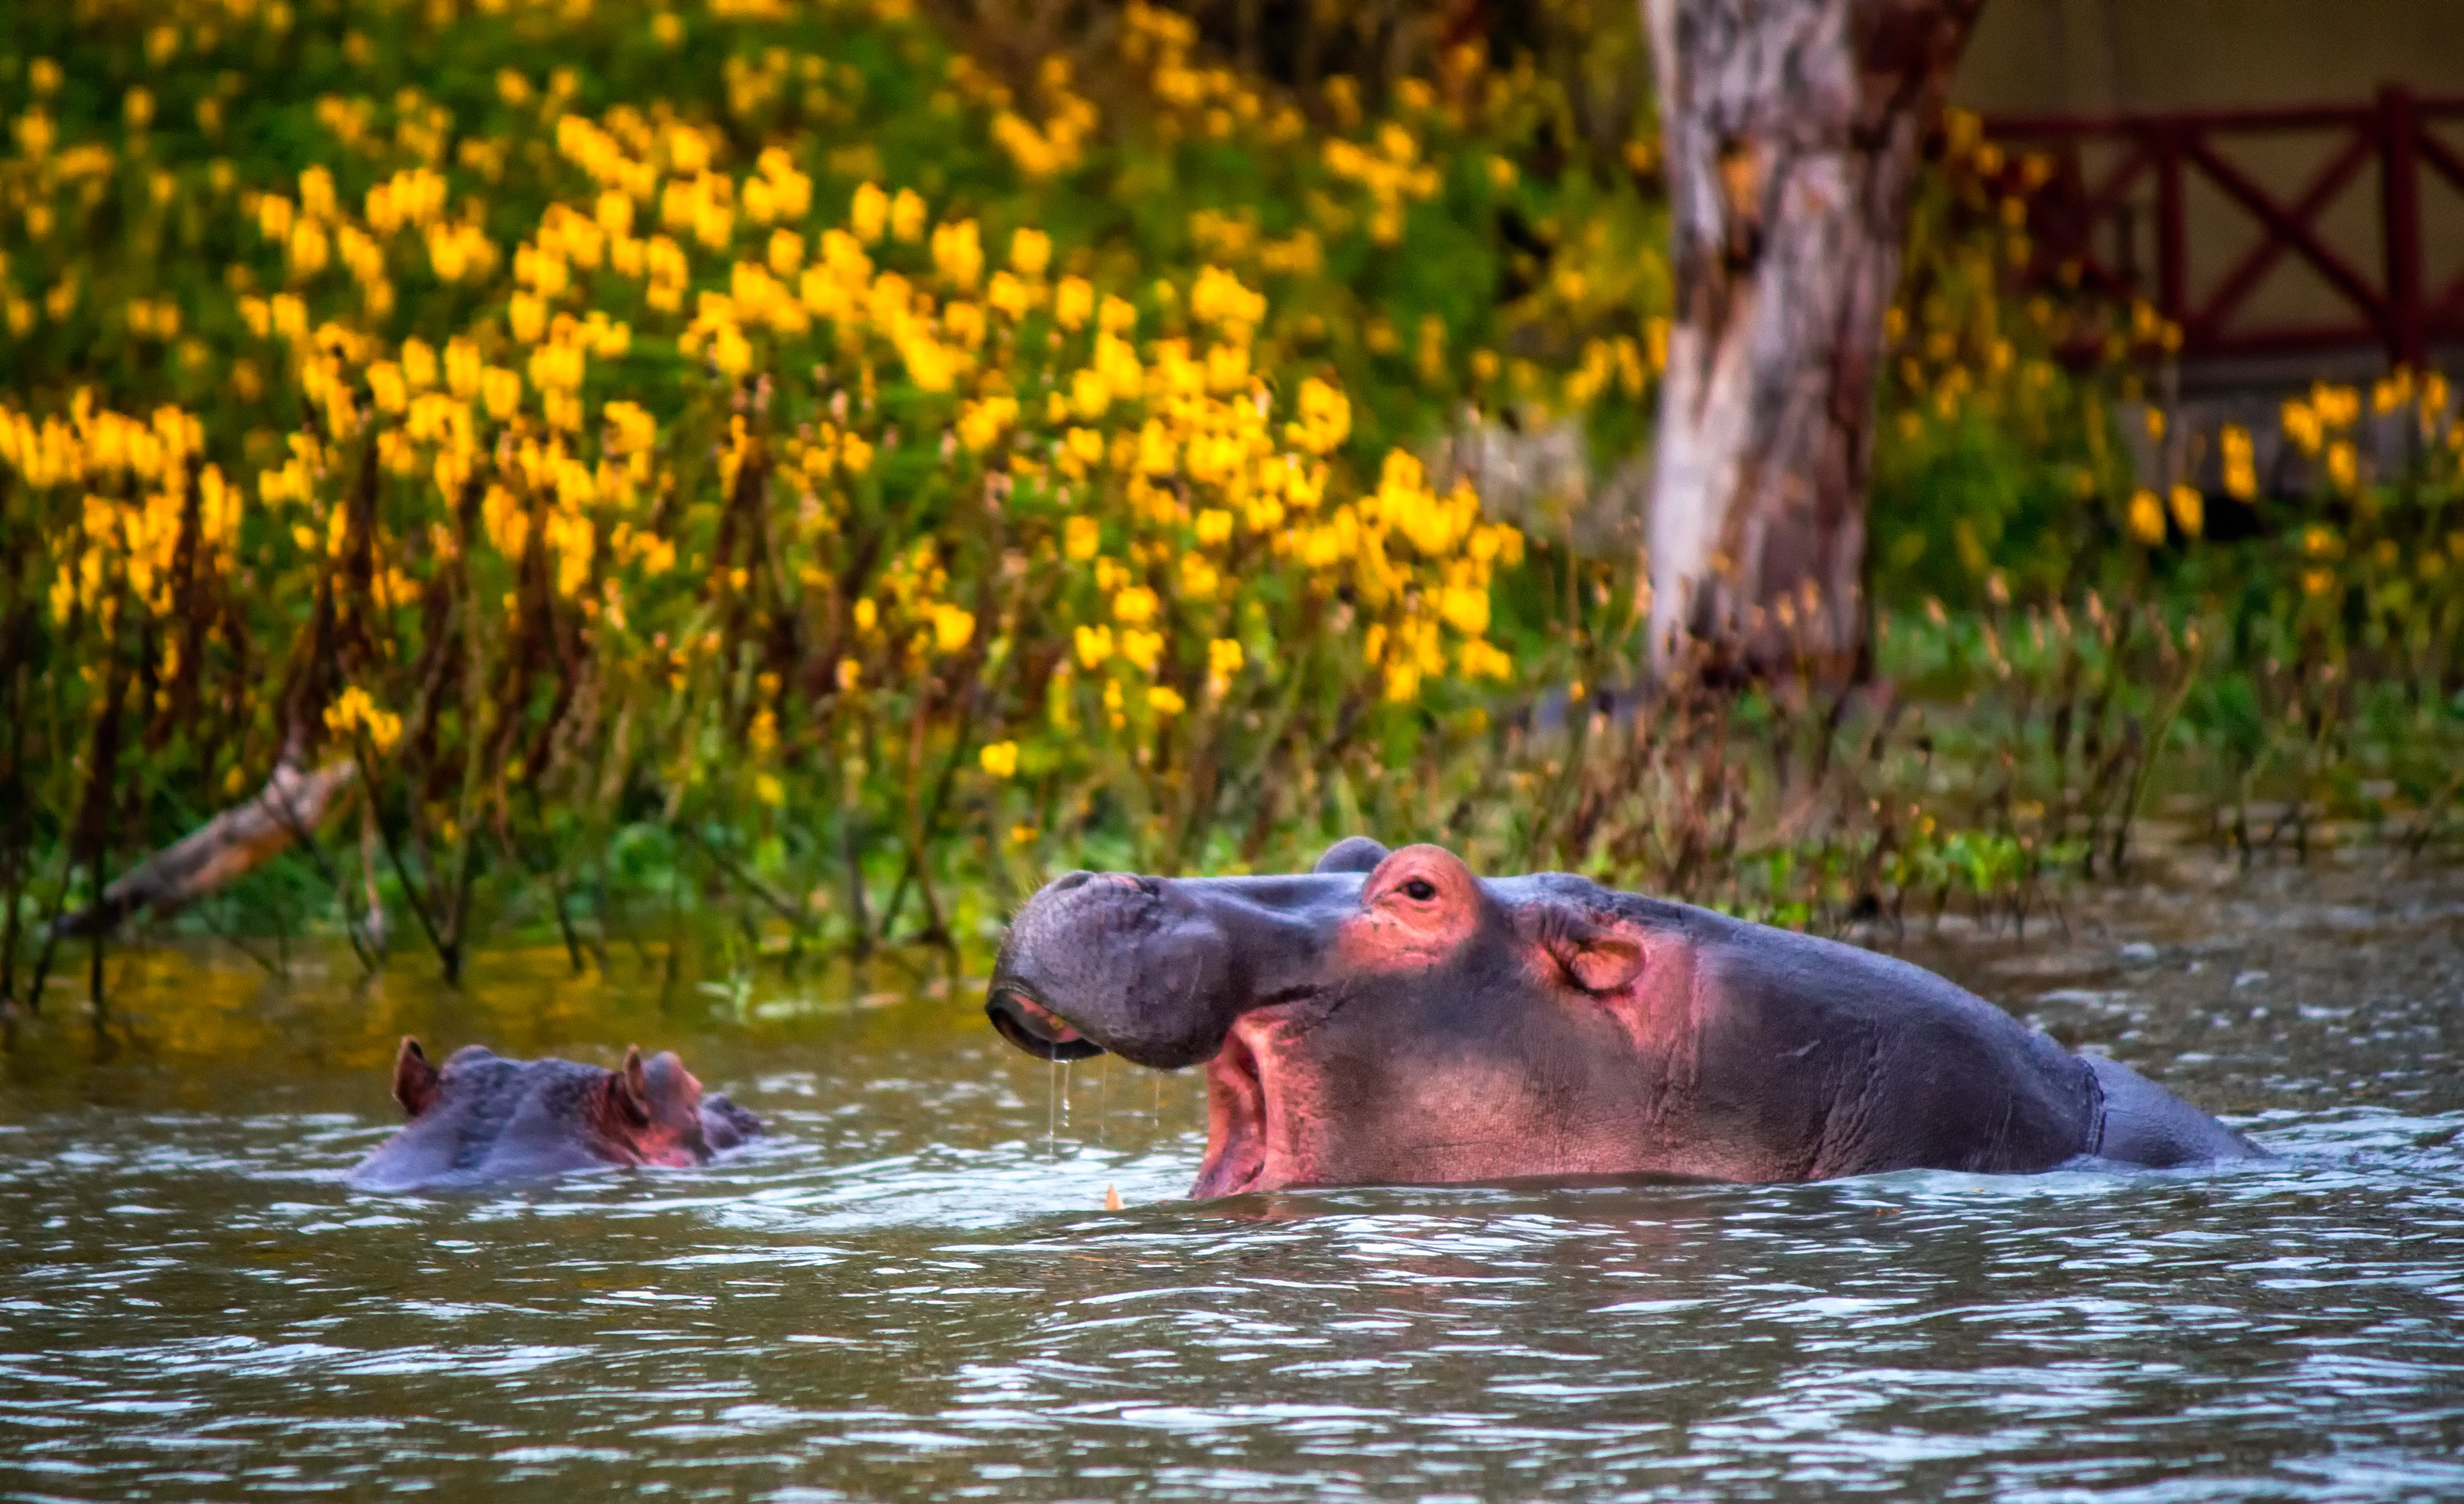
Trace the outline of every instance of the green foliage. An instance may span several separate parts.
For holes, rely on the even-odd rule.
[[[2418,422],[2417,465],[2374,478],[2350,462],[2361,397],[2323,391],[2303,404],[2317,481],[2301,497],[2143,491],[2120,438],[2129,358],[2162,355],[2161,326],[2010,294],[2032,175],[1957,121],[1925,189],[1881,398],[1872,531],[1884,675],[1961,713],[1879,717],[1779,685],[1741,695],[1677,688],[1642,718],[1583,689],[1638,682],[1635,563],[1529,540],[1420,459],[1469,418],[1527,428],[1578,417],[1603,464],[1645,449],[1670,298],[1645,74],[1630,10],[1547,4],[1499,23],[1510,45],[1398,51],[1407,67],[1274,82],[1216,62],[1189,18],[1138,3],[1023,56],[902,2],[85,0],[0,21],[0,994],[53,916],[292,764],[351,759],[361,774],[343,820],[199,911],[250,943],[317,923],[426,937],[451,967],[488,926],[558,928],[577,959],[644,926],[716,915],[744,954],[918,934],[970,940],[1058,866],[1289,868],[1350,832],[1452,840],[1494,866],[1551,861],[1794,923],[1837,926],[1927,896],[2026,908],[2043,873],[2113,855],[2156,786],[2200,781],[2219,806],[2371,807],[2415,830],[2452,805],[2463,556],[2445,387],[2373,393],[2371,421]],[[2233,543],[2211,540],[2200,509],[2247,508]]]

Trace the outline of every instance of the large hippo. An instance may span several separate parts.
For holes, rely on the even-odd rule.
[[[1310,875],[1204,880],[1071,872],[1034,895],[1012,923],[990,990],[987,1011],[1003,1036],[1038,1057],[1072,1059],[1110,1051],[1155,1069],[1206,1062],[1210,1131],[1196,1197],[1304,1185],[1466,1182],[1534,1176],[1662,1174],[1743,1182],[1801,1181],[1913,1167],[2025,1174],[2082,1161],[2163,1167],[2261,1155],[2249,1141],[2114,1060],[2075,1055],[1941,976],[1891,957],[1556,874],[1480,880],[1446,849],[1420,844],[1395,851],[1356,837],[1329,849]]]
[[[645,1060],[638,1048],[629,1048],[622,1067],[614,1071],[555,1058],[521,1061],[503,1058],[480,1046],[467,1046],[450,1057],[440,1072],[415,1038],[404,1037],[398,1051],[391,1092],[411,1121],[349,1172],[345,1182],[356,1189],[387,1191],[469,1188],[605,1166],[691,1166],[707,1162],[715,1151],[736,1147],[760,1131],[755,1116],[719,1094],[707,1096],[672,1052]]]

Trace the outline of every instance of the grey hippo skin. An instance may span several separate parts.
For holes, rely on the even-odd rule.
[[[472,1188],[609,1166],[686,1166],[705,1163],[716,1151],[737,1147],[761,1131],[755,1116],[719,1095],[703,1096],[700,1084],[671,1052],[645,1060],[637,1048],[629,1049],[623,1066],[616,1071],[558,1059],[510,1060],[478,1046],[464,1047],[436,1069],[414,1037],[399,1045],[392,1093],[411,1121],[349,1172],[345,1182],[355,1189],[381,1191]]]
[[[1484,880],[1435,845],[1393,851],[1359,837],[1331,847],[1309,875],[1204,880],[1069,873],[1036,894],[1014,919],[991,988],[987,1010],[1005,1038],[1045,1058],[1113,1053],[1151,1068],[1207,1064],[1210,1138],[1193,1194],[1202,1197],[1300,1185],[1463,1182],[1569,1175],[1670,1175],[1744,1182],[1803,1181],[1915,1167],[2022,1174],[2090,1161],[2156,1167],[2262,1156],[2249,1141],[2116,1061],[2077,1056],[1947,980],[1902,960],[1555,874]]]

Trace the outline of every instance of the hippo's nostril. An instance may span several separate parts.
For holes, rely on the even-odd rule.
[[[1049,886],[1056,891],[1067,891],[1083,885],[1092,878],[1093,874],[1085,870],[1074,870],[1053,880]]]

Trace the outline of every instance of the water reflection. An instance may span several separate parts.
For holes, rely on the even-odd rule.
[[[165,952],[122,963],[122,1052],[98,1065],[56,1018],[32,1034],[0,1099],[0,1490],[14,1496],[191,1498],[341,1490],[840,1497],[1814,1497],[1870,1488],[1930,1496],[2216,1498],[2464,1495],[2464,1155],[2463,932],[2452,880],[2263,879],[2179,914],[2141,894],[2076,914],[2065,941],[1945,943],[1925,955],[2081,1043],[2108,1048],[2249,1124],[2285,1159],[2221,1173],[2007,1179],[1917,1173],[1789,1188],[1640,1184],[1287,1192],[1199,1207],[1181,1201],[1200,1143],[1198,1081],[1086,1062],[1065,1077],[995,1042],[967,989],[852,1009],[815,983],[737,998],[568,973],[561,951],[498,957],[468,998],[394,975],[356,995],[341,975],[274,989],[251,972]],[[393,1127],[384,1070],[398,1034],[612,1061],[628,1039],[680,1049],[699,1076],[763,1113],[773,1136],[703,1170],[594,1174],[495,1197],[383,1198],[344,1192],[338,1174]]]

